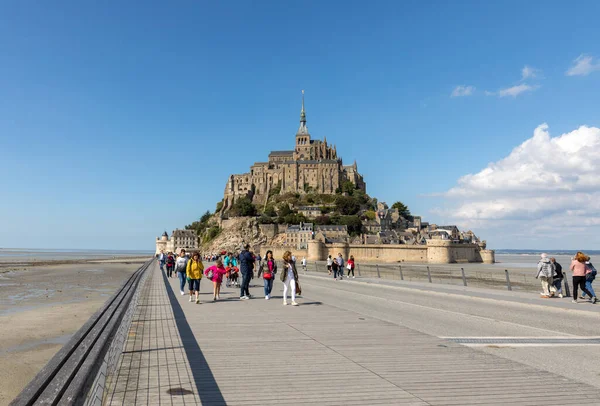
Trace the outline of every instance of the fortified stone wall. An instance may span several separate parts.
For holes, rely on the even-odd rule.
[[[261,224],[260,223],[259,228],[262,234],[266,236],[269,240],[273,238],[279,233],[279,229],[278,224]]]
[[[392,245],[388,244],[376,245],[365,245],[340,243],[336,244],[326,244],[317,240],[308,241],[307,259],[313,261],[317,260],[321,261],[326,259],[328,255],[334,257],[341,253],[345,259],[352,255],[357,260],[364,262],[403,262],[426,263],[456,263],[477,262],[493,263],[495,258],[494,250],[483,250],[478,244],[454,244],[450,241],[444,240],[429,240],[427,245]]]
[[[281,260],[285,251],[291,251],[294,256],[296,256],[297,261],[300,261],[304,257],[309,258],[308,254],[308,250],[303,250],[293,249],[289,247],[281,246],[261,246],[260,251],[260,255],[264,258],[268,250],[273,251],[273,257],[277,260]]]

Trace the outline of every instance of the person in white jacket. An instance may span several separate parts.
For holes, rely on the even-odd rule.
[[[556,294],[556,289],[553,283],[553,279],[555,272],[555,265],[551,261],[547,254],[543,253],[539,262],[538,261],[536,279],[540,278],[543,291],[541,294],[541,298],[547,298],[552,297]]]

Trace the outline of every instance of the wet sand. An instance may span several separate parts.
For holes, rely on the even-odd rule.
[[[124,259],[105,260],[51,261],[43,265],[39,263],[34,265],[0,263],[0,335],[0,404],[8,404],[51,358],[88,319],[121,285],[146,259]]]

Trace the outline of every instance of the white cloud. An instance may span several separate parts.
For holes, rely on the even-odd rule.
[[[566,75],[569,76],[585,76],[595,71],[600,70],[600,62],[594,61],[594,58],[591,56],[582,54],[573,61],[573,66],[567,70]]]
[[[498,96],[501,97],[505,97],[509,96],[516,97],[520,94],[525,92],[532,91],[538,88],[540,86],[533,86],[526,84],[521,84],[519,85],[513,86],[509,88],[499,90],[498,92]]]
[[[468,96],[472,95],[475,90],[475,87],[473,86],[460,85],[455,88],[451,94],[451,97],[459,97]]]
[[[539,75],[540,71],[539,70],[532,67],[526,65],[526,66],[523,67],[522,72],[522,80],[530,79],[535,78]]]
[[[484,94],[487,96],[492,96],[496,95],[496,92],[486,91],[488,90],[484,91]]]
[[[510,244],[511,238],[524,238],[529,237],[548,240],[551,236],[560,236],[566,243],[575,241],[579,238],[580,244],[588,244],[586,249],[600,243],[597,228],[600,224],[600,149],[600,128],[583,126],[571,132],[552,138],[545,123],[535,129],[533,136],[514,149],[507,157],[492,163],[477,173],[465,175],[458,180],[457,185],[444,194],[450,207],[435,209],[435,213],[467,228],[479,227],[497,238],[506,237]]]

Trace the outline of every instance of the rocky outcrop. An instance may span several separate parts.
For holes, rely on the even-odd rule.
[[[208,243],[202,245],[202,252],[211,253],[216,253],[224,250],[233,252],[240,251],[244,244],[249,243],[254,249],[258,249],[259,246],[267,242],[267,238],[260,230],[257,219],[249,217],[237,217],[224,220],[220,223],[221,230],[218,236]]]

